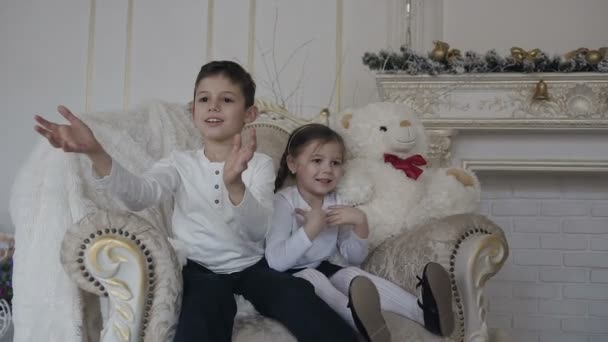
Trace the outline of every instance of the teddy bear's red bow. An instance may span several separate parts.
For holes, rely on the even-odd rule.
[[[419,176],[423,173],[423,169],[422,169],[417,166],[422,166],[427,164],[427,163],[423,156],[419,154],[414,155],[404,159],[392,154],[384,154],[384,159],[385,163],[389,163],[393,165],[393,167],[402,171],[410,178],[417,180]]]

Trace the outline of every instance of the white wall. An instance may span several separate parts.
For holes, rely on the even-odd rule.
[[[608,31],[608,1],[604,0],[445,0],[443,11],[443,39],[453,47],[462,51],[473,50],[481,53],[494,48],[503,53],[509,53],[510,47],[517,46],[527,50],[538,48],[549,53],[561,54],[580,47],[595,48],[608,45],[608,39],[606,35]]]
[[[365,51],[376,51],[395,41],[394,27],[398,25],[395,9],[403,0],[368,1],[364,0],[305,1],[251,0],[214,1],[210,0],[102,0],[55,0],[51,2],[39,0],[1,0],[0,5],[0,95],[2,123],[0,130],[0,146],[3,162],[0,171],[0,231],[12,231],[8,210],[10,189],[19,168],[34,145],[41,140],[32,129],[34,114],[43,114],[55,120],[61,120],[55,109],[58,104],[65,104],[74,111],[121,109],[155,98],[184,102],[189,100],[196,75],[202,64],[211,59],[233,59],[246,66],[255,76],[258,83],[258,95],[273,98],[270,83],[276,78],[274,70],[284,69],[278,74],[283,99],[294,93],[286,103],[291,110],[303,116],[312,116],[325,106],[334,110],[378,100],[373,74],[362,65],[361,58]]]
[[[88,3],[83,1],[58,0],[51,2],[40,0],[18,1],[0,1],[0,99],[2,124],[0,130],[0,146],[2,153],[2,164],[0,182],[0,230],[11,230],[8,208],[9,191],[16,172],[37,139],[32,128],[32,116],[37,113],[51,113],[58,103],[65,103],[79,110],[84,108],[85,99]]]

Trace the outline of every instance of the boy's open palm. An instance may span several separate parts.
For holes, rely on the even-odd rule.
[[[103,149],[88,126],[71,112],[66,106],[58,106],[58,112],[70,123],[66,125],[54,123],[47,120],[40,116],[36,115],[35,118],[37,124],[34,129],[41,135],[46,138],[53,147],[62,149],[66,152],[72,152],[90,154],[94,154]]]
[[[242,139],[240,133],[235,136],[232,149],[224,164],[224,172],[223,176],[225,184],[232,184],[240,180],[241,175],[247,168],[248,162],[252,159],[257,146],[255,129],[250,129],[250,139],[246,144],[242,144]]]

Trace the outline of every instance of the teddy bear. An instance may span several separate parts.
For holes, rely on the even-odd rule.
[[[478,207],[480,199],[480,188],[478,179],[472,172],[456,167],[430,167],[425,155],[428,149],[427,136],[424,127],[412,109],[405,104],[386,102],[369,104],[357,109],[344,111],[335,116],[330,126],[343,137],[346,147],[345,174],[337,189],[338,194],[346,204],[356,206],[366,213],[370,227],[370,242],[373,246],[405,230],[409,230],[435,219],[454,214],[474,212]]]

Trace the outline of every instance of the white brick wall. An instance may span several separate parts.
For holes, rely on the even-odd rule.
[[[608,270],[592,270],[591,273],[591,282],[594,283],[608,283]]]
[[[488,282],[487,291],[489,302],[489,324],[491,328],[504,329],[514,341],[553,342],[608,342],[608,177],[604,175],[565,174],[561,175],[542,173],[517,175],[479,175],[482,186],[482,203],[480,212],[488,216],[505,230],[510,247],[510,256],[502,270]]]

